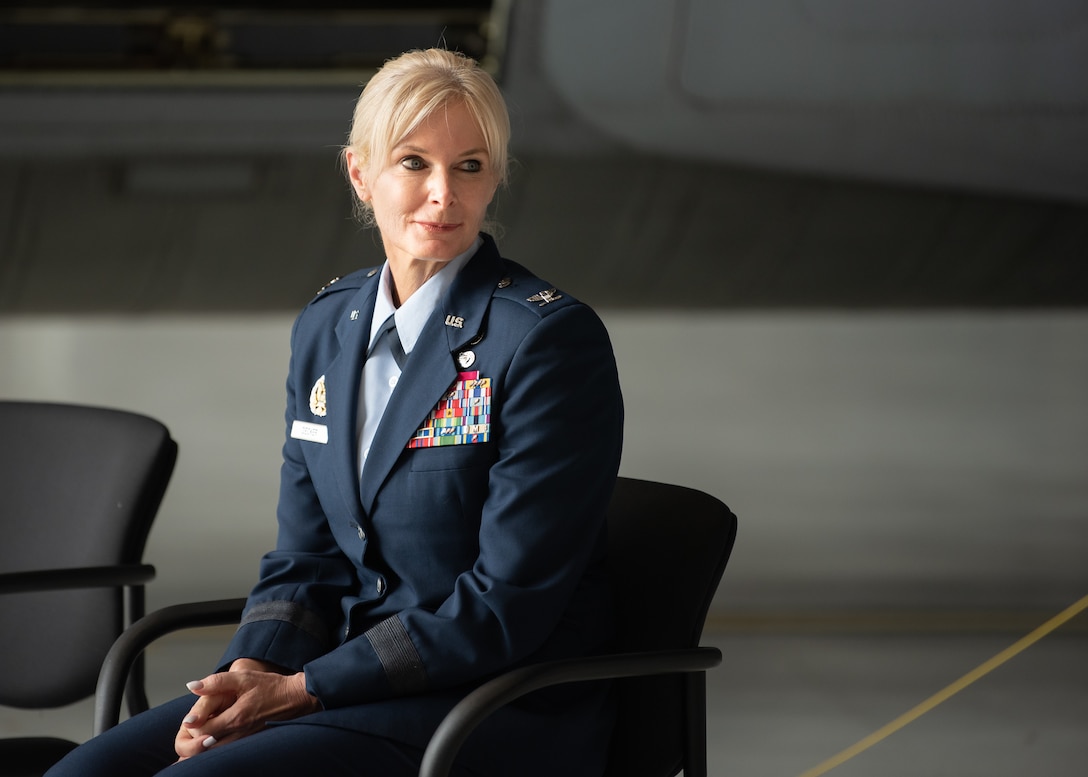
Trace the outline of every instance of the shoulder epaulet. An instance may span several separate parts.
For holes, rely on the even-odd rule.
[[[499,282],[495,296],[517,302],[526,307],[538,310],[541,314],[546,313],[556,303],[568,303],[574,300],[553,285],[539,278],[518,264],[507,260],[505,273]]]
[[[318,289],[317,294],[320,294],[325,291],[331,286],[341,279],[341,276],[335,276]]]
[[[380,266],[376,268],[367,268],[353,272],[344,276],[336,276],[323,285],[317,292],[312,301],[316,300],[326,294],[334,291],[358,289],[366,279],[370,278],[380,270]]]

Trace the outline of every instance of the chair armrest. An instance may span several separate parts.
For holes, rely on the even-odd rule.
[[[548,686],[567,683],[662,674],[701,672],[719,665],[722,660],[721,650],[711,647],[698,647],[687,649],[605,655],[532,664],[509,671],[479,686],[453,707],[438,726],[425,751],[418,777],[446,777],[461,746],[476,727],[491,714],[503,706],[531,692]]]
[[[126,680],[137,658],[154,641],[173,632],[191,628],[239,623],[246,598],[236,598],[174,605],[162,608],[146,615],[124,631],[109,650],[100,671],[95,698],[94,734],[97,735],[118,724]]]
[[[143,564],[131,564],[94,567],[68,568],[5,573],[0,574],[0,594],[22,593],[69,589],[102,588],[121,586],[141,585],[152,580],[156,574],[154,566]]]

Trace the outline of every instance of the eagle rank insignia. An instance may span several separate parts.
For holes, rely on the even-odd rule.
[[[563,297],[562,293],[558,293],[554,287],[540,292],[525,299],[530,302],[538,302],[540,307],[542,307]]]

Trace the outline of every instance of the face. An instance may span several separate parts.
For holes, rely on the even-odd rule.
[[[454,103],[436,111],[413,132],[393,147],[388,159],[375,161],[368,170],[362,169],[359,159],[349,150],[346,158],[353,187],[360,199],[371,204],[389,262],[394,269],[405,268],[420,261],[441,264],[466,251],[476,238],[496,189],[498,178],[491,165],[483,134],[464,103]]]

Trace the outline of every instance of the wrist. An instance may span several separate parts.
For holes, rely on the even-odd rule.
[[[250,658],[240,658],[233,661],[230,666],[228,671],[234,672],[245,671],[264,672],[282,674],[289,674],[289,672],[274,664],[261,660]]]
[[[305,672],[301,671],[291,676],[297,690],[302,706],[310,712],[316,712],[322,710],[323,706],[317,697],[309,692],[307,688]]]

